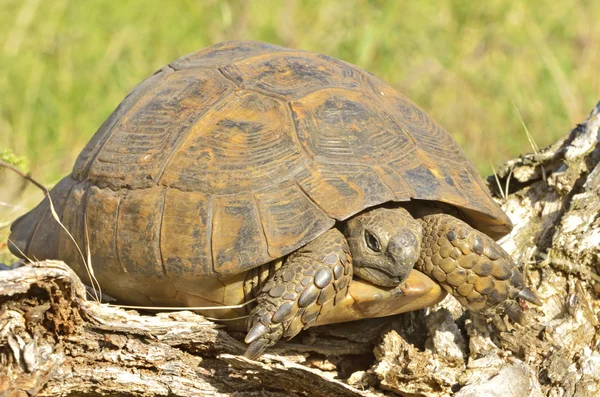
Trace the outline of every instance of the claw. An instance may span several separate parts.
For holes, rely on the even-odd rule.
[[[513,301],[505,301],[503,305],[503,309],[510,319],[519,324],[525,325],[526,321],[526,315],[516,301],[512,300]],[[502,330],[501,328],[498,329]]]
[[[245,338],[245,343],[250,344],[254,342],[258,339],[264,335],[268,333],[269,329],[264,325],[260,322],[257,322],[247,334]],[[250,350],[250,347],[247,349]]]
[[[268,346],[269,345],[268,340],[264,339],[258,339],[250,344],[244,354],[244,358],[245,357],[252,360],[256,360],[264,351]]]
[[[542,306],[542,303],[532,291],[527,288],[523,288],[518,294],[517,297],[529,302],[538,306]]]

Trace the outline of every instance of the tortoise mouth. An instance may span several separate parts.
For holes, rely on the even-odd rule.
[[[395,287],[399,285],[403,282],[406,277],[402,277],[397,275],[394,275],[384,270],[372,267],[362,267],[358,268],[355,268],[356,275],[363,279],[368,281],[376,285],[386,287]]]

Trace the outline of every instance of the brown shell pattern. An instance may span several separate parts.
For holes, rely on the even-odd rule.
[[[125,277],[120,281],[147,293],[148,285],[161,286],[160,279],[170,278],[176,286],[152,291],[155,300],[170,299],[178,292],[177,279],[185,279],[186,286],[208,275],[238,273],[290,253],[331,228],[336,220],[343,220],[365,208],[387,202],[413,199],[440,200],[461,208],[478,229],[491,234],[506,232],[510,223],[490,197],[474,167],[448,133],[408,99],[377,78],[352,65],[325,56],[256,42],[227,42],[181,58],[142,82],[116,109],[81,153],[71,175],[61,186],[69,191],[63,219],[80,243],[88,237],[93,257],[101,258],[112,275],[136,272],[136,280]],[[69,239],[60,237],[61,251],[76,254]],[[84,222],[92,232],[89,237],[83,236]]]

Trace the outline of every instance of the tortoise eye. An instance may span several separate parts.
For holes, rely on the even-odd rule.
[[[365,241],[369,249],[370,249],[375,252],[379,252],[381,251],[381,247],[378,240],[377,239],[370,231],[366,230],[365,231]]]

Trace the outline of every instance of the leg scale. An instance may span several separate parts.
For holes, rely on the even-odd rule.
[[[524,277],[512,259],[494,240],[453,216],[446,214],[431,214],[419,219],[423,229],[423,236],[421,256],[415,265],[416,269],[421,271],[434,279],[468,309],[477,312],[486,312],[490,310],[505,312],[515,321],[523,324],[524,314],[516,298],[523,299],[535,304],[540,304],[539,300],[525,285]]]
[[[282,337],[289,339],[314,324],[316,320],[334,307],[337,302],[346,296],[352,277],[352,263],[347,243],[343,235],[336,229],[332,229],[304,247],[291,254],[263,287],[257,298],[257,305],[250,314],[248,321],[248,333],[244,341],[249,344],[245,356],[254,360],[268,347],[273,345]]]

